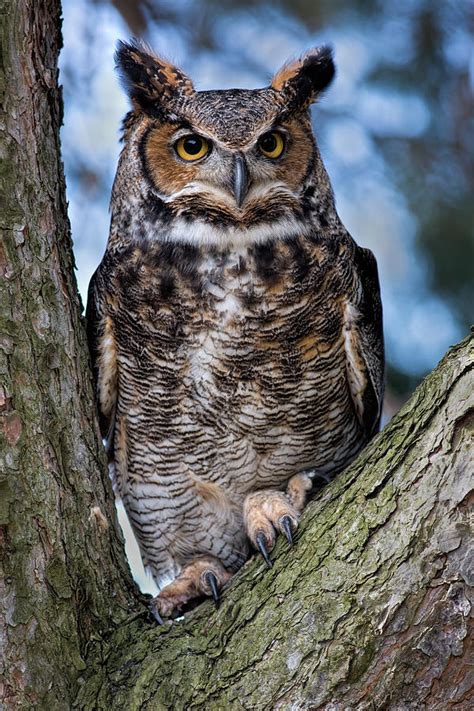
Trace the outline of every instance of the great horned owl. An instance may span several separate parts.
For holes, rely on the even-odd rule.
[[[124,120],[123,145],[111,201],[111,230],[105,254],[91,281],[86,314],[102,430],[114,465],[116,485],[137,538],[144,561],[159,585],[166,577],[175,579],[154,599],[158,613],[168,617],[192,599],[205,594],[217,598],[221,587],[248,557],[249,543],[261,552],[268,564],[278,532],[291,542],[315,474],[331,477],[345,467],[378,429],[382,404],[384,363],[380,296],[375,258],[369,250],[357,246],[337,217],[330,183],[311,130],[309,106],[330,83],[335,71],[329,47],[316,48],[279,70],[268,87],[254,90],[196,91],[187,75],[138,42],[119,43],[116,60],[133,107]]]

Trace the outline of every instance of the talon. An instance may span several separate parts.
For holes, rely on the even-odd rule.
[[[217,579],[215,575],[212,571],[206,571],[203,576],[208,586],[211,591],[216,607],[218,607],[219,599],[219,592],[217,583]]]
[[[151,614],[159,625],[164,625],[164,622],[157,609],[155,605],[152,604],[150,607]]]
[[[272,566],[272,562],[269,556],[268,550],[267,550],[265,537],[263,533],[259,532],[256,536],[256,543],[260,552],[262,555],[268,567],[271,568]]]
[[[323,487],[328,485],[331,481],[331,477],[328,474],[320,472],[316,472],[313,478],[313,485],[315,481],[316,483],[319,487]]]
[[[290,516],[286,515],[282,517],[280,523],[282,528],[285,536],[290,546],[293,544],[293,535],[291,523],[292,523]]]

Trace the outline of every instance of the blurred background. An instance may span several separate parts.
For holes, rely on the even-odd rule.
[[[119,126],[128,105],[115,74],[113,55],[117,38],[141,37],[191,75],[197,89],[265,86],[278,66],[314,45],[327,42],[334,46],[337,69],[336,81],[312,112],[315,133],[334,188],[339,215],[356,242],[373,250],[378,262],[381,280],[388,369],[385,420],[389,419],[448,348],[466,334],[473,319],[474,291],[474,224],[473,215],[474,159],[474,53],[473,49],[474,5],[470,0],[291,0],[270,3],[257,0],[204,1],[180,0],[63,0],[64,47],[60,60],[65,109],[62,143],[79,287],[85,304],[88,282],[105,249],[109,224],[108,203],[119,151]],[[139,569],[137,551],[127,533],[128,554],[135,574],[143,589],[154,590]]]

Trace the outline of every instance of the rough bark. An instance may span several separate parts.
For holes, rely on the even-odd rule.
[[[0,517],[2,548],[0,631],[3,647],[3,675],[0,698],[6,708],[151,709],[417,709],[470,709],[469,649],[470,592],[474,571],[468,548],[474,420],[472,339],[453,348],[401,412],[346,472],[320,493],[307,510],[293,550],[279,542],[273,569],[267,570],[259,560],[251,560],[228,587],[218,612],[208,602],[173,625],[155,626],[131,584],[116,527],[111,492],[94,418],[85,342],[74,278],[58,138],[60,111],[56,63],[60,44],[58,1],[0,0],[3,76],[3,92],[0,127],[2,200],[0,267],[3,282],[0,353],[0,430],[1,434]]]
[[[1,40],[0,177],[1,189],[0,242],[1,305],[0,330],[0,519],[1,561],[0,624],[3,664],[0,698],[10,708],[65,708],[75,692],[77,675],[84,667],[85,641],[115,620],[128,615],[134,602],[127,570],[117,533],[109,481],[103,476],[104,460],[96,429],[86,347],[75,279],[59,144],[62,104],[57,82],[57,58],[61,39],[59,1],[0,0]]]
[[[100,645],[100,665],[90,667],[78,701],[81,709],[230,709],[393,709],[466,710],[473,708],[472,681],[469,672],[470,593],[474,575],[468,512],[472,494],[472,440],[474,431],[473,340],[468,339],[453,349],[416,392],[411,401],[347,471],[338,477],[307,509],[300,534],[292,551],[280,541],[274,567],[268,571],[261,561],[251,560],[230,586],[217,613],[208,602],[183,621],[161,628],[147,627],[138,619],[114,631],[109,640]]]

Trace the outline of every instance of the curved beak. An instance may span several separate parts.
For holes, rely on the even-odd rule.
[[[244,157],[240,154],[237,154],[234,159],[233,190],[233,191],[237,205],[240,208],[248,191],[249,185],[249,180],[248,171]]]

